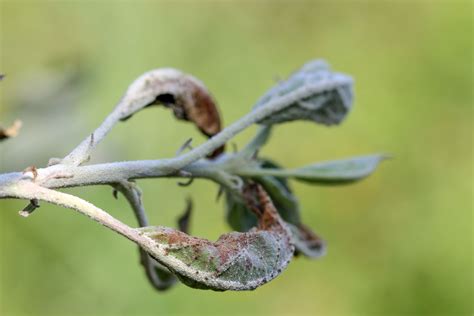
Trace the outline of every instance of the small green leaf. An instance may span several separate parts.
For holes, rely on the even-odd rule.
[[[331,125],[340,123],[345,117],[351,108],[353,100],[352,78],[344,74],[332,72],[326,62],[321,60],[315,60],[306,64],[299,70],[293,74],[286,80],[281,82],[265,94],[256,104],[255,108],[261,107],[269,102],[284,98],[290,94],[298,92],[300,96],[297,101],[292,100],[289,106],[269,116],[263,118],[259,123],[266,125],[281,123],[296,120],[307,120],[326,125]]]
[[[366,156],[320,163],[315,164],[296,169],[289,170],[290,175],[298,180],[318,184],[326,183],[331,184],[346,183],[360,180],[370,175],[374,171],[381,161],[387,158],[385,155],[372,155],[370,156]]]

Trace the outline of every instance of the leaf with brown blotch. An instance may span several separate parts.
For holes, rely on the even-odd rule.
[[[20,120],[16,120],[10,127],[6,128],[1,128],[0,126],[0,142],[9,138],[16,137],[19,133],[20,130],[22,126],[22,122]]]
[[[144,74],[134,81],[129,87],[125,95],[122,99],[119,105],[122,111],[121,120],[125,120],[129,118],[134,114],[147,106],[156,105],[162,105],[172,109],[174,114],[177,119],[193,122],[204,135],[211,137],[220,132],[222,127],[219,113],[216,102],[208,90],[202,82],[193,76],[171,68],[164,68],[150,71]],[[216,157],[224,151],[224,145],[208,156],[210,158]]]
[[[281,217],[290,228],[292,239],[295,245],[295,255],[302,254],[310,258],[318,258],[322,256],[326,253],[326,243],[308,227],[303,224],[301,219],[298,200],[294,195],[286,179],[267,175],[263,176],[253,177],[253,181],[257,182],[264,188],[271,198],[277,210]],[[230,226],[237,231],[247,231],[254,226],[257,220],[255,216],[243,202],[231,192],[226,191],[226,218]],[[262,159],[260,165],[264,170],[269,169],[273,169],[282,170],[280,166],[273,162],[267,159]]]
[[[245,187],[244,195],[247,199],[246,203],[256,214],[258,218],[258,226],[245,233],[233,232],[222,235],[215,243],[205,239],[191,236],[175,229],[164,227],[149,227],[137,229],[141,234],[151,239],[154,244],[154,249],[150,253],[155,259],[175,273],[186,285],[196,288],[222,291],[229,290],[252,290],[268,282],[277,276],[287,267],[294,253],[294,248],[288,227],[280,217],[269,197],[260,185],[250,184]]]

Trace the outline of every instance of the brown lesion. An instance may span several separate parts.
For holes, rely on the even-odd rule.
[[[246,201],[247,207],[251,210],[257,215],[258,219],[258,228],[262,230],[267,230],[276,225],[281,226],[284,224],[278,213],[275,207],[268,194],[261,185],[254,183],[250,183],[245,185],[244,192],[244,197]]]
[[[177,119],[186,121],[193,122],[200,131],[209,138],[220,132],[222,128],[221,118],[218,109],[217,103],[208,90],[196,79],[192,76],[180,73],[179,75],[169,78],[164,79],[156,78],[145,85],[145,89],[151,88],[151,85],[158,86],[158,94],[154,100],[146,106],[161,105],[172,109],[174,115]],[[224,150],[225,144],[207,156],[210,158],[215,158],[221,154]]]
[[[243,274],[253,271],[261,284],[267,282],[279,274],[288,263],[294,252],[294,246],[290,238],[290,233],[274,206],[267,193],[260,185],[250,182],[244,186],[244,198],[247,204],[257,215],[259,219],[258,226],[244,233],[232,232],[221,235],[218,240],[214,242],[204,238],[195,237],[178,230],[164,227],[158,228],[154,231],[144,230],[146,234],[164,247],[163,251],[166,256],[173,256],[179,260],[191,269],[182,276],[183,271],[173,270],[182,277],[190,278],[195,282],[204,282],[204,286],[213,288],[214,284],[209,284],[209,279],[200,280],[195,274],[200,271],[211,272],[214,278],[225,278],[226,271],[238,269],[242,269]],[[272,257],[273,262],[268,262],[264,256],[270,248],[277,252]],[[249,279],[243,276],[245,280],[242,286],[244,289]],[[192,271],[193,277],[189,276],[188,272]],[[162,263],[167,266],[165,259]]]
[[[181,245],[188,244],[192,242],[192,237],[183,232],[174,229],[169,231],[166,235],[166,243],[171,246],[174,245]]]

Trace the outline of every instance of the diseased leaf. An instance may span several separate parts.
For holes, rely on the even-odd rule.
[[[269,195],[281,217],[287,222],[298,224],[300,221],[298,201],[291,191],[291,190],[285,178],[278,178],[271,176],[261,176],[259,177],[254,177],[253,180],[261,185]],[[235,230],[243,232],[243,231],[247,231],[256,225],[257,219],[255,215],[245,204],[239,197],[235,196],[232,192],[226,191],[226,219],[230,226]],[[261,162],[261,168],[280,168],[275,163],[267,159]]]
[[[215,242],[200,238],[190,236],[175,229],[164,227],[157,227],[137,228],[139,232],[153,241],[155,248],[150,254],[176,274],[187,285],[195,288],[219,290],[251,290],[272,280],[289,264],[294,252],[294,247],[292,243],[289,229],[280,217],[269,197],[259,185],[247,185],[244,193],[247,205],[258,216],[258,226],[245,233],[233,232],[223,235]]]
[[[129,118],[137,112],[146,107],[154,105],[162,105],[172,109],[174,114],[177,119],[193,122],[204,135],[211,137],[220,132],[221,128],[221,121],[216,102],[208,90],[202,82],[194,77],[172,68],[164,68],[150,71],[142,75],[131,84],[119,105],[122,110],[121,120],[125,120]],[[214,158],[221,154],[224,149],[224,145],[209,155],[209,158]]]
[[[278,178],[271,176],[261,176],[254,179],[254,180],[263,186],[272,199],[280,215],[286,222],[294,224],[299,224],[301,220],[300,215],[299,204],[297,199],[292,192],[287,180],[284,178]],[[265,159],[260,166],[263,168],[279,168],[281,167],[269,159]]]
[[[281,82],[265,94],[256,104],[255,108],[261,107],[269,102],[282,98],[293,92],[299,91],[301,95],[300,99],[284,109],[262,119],[259,123],[268,125],[286,122],[296,120],[307,120],[326,125],[332,125],[340,123],[345,117],[351,108],[353,100],[352,78],[344,74],[332,72],[328,64],[322,60],[315,60],[306,64],[286,80]]]
[[[319,163],[296,169],[289,171],[295,179],[311,183],[320,184],[326,183],[331,184],[346,183],[360,180],[370,175],[374,171],[381,161],[387,158],[387,156],[381,155],[372,155],[370,156],[365,156],[327,162]]]
[[[295,245],[295,254],[301,253],[306,256],[312,258],[316,258],[325,254],[326,245],[324,241],[313,232],[306,226],[301,223],[301,219],[298,201],[291,191],[288,182],[285,178],[277,178],[273,176],[259,176],[252,179],[261,185],[268,193],[281,217],[291,229],[292,239]],[[226,192],[226,217],[227,221],[232,228],[238,231],[247,231],[255,226],[257,220],[255,216],[241,200],[230,192]],[[273,168],[280,170],[278,165],[267,159],[261,163],[261,168]]]

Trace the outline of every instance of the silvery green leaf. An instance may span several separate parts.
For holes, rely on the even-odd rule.
[[[268,125],[296,120],[308,120],[326,125],[332,125],[340,123],[345,117],[351,108],[353,101],[353,81],[351,77],[347,75],[331,71],[329,66],[324,60],[314,60],[304,65],[286,80],[281,82],[269,91],[259,100],[255,106],[257,108],[267,104],[272,101],[283,98],[291,93],[298,92],[299,98],[291,101],[292,103],[287,107],[269,116],[262,119],[259,123]]]
[[[136,229],[141,235],[148,239],[153,246],[149,251],[150,255],[177,275],[186,285],[200,289],[227,290],[251,290],[270,281],[282,272],[290,262],[294,252],[294,247],[288,226],[282,220],[265,191],[259,185],[250,185],[244,195],[249,198],[246,200],[247,206],[258,214],[258,226],[245,233],[233,232],[222,235],[215,243],[205,239],[191,236],[178,230],[166,227],[148,227]]]
[[[381,161],[387,158],[385,155],[372,155],[370,156],[366,156],[334,161],[319,163],[288,171],[291,176],[298,180],[317,184],[326,183],[331,184],[346,183],[360,180],[370,175],[374,171]]]

